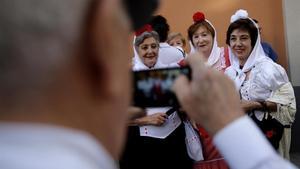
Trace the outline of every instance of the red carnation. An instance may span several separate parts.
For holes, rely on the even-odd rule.
[[[205,20],[205,15],[201,12],[196,12],[193,16],[193,21],[196,22],[200,22]]]
[[[180,60],[177,64],[181,67],[187,66],[187,61],[186,63],[185,59],[181,59],[183,60]]]
[[[141,34],[145,32],[149,32],[153,31],[152,26],[149,24],[147,24],[145,25],[136,31],[135,34],[136,36],[140,36]]]
[[[266,132],[266,137],[268,138],[272,138],[274,135],[275,134],[273,130],[270,130]]]

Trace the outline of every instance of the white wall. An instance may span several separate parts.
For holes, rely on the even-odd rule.
[[[285,22],[286,39],[287,53],[288,58],[289,62],[289,69],[291,80],[293,84],[293,86],[300,86],[300,1],[298,0],[283,0],[283,14]]]

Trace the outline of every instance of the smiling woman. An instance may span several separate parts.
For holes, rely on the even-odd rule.
[[[239,92],[241,100],[241,106],[257,123],[261,123],[266,116],[270,115],[280,122],[283,125],[287,127],[284,132],[283,137],[280,142],[281,134],[279,139],[274,142],[272,137],[268,137],[274,148],[279,150],[279,151],[285,158],[289,158],[290,136],[291,130],[289,126],[292,124],[295,112],[295,98],[293,89],[290,83],[284,68],[274,62],[268,57],[266,56],[261,44],[259,31],[257,26],[252,19],[248,18],[248,13],[244,10],[238,10],[231,18],[231,23],[228,28],[226,43],[230,46],[231,62],[232,65],[226,69],[225,73],[235,82],[236,87]],[[277,99],[273,99],[275,95]],[[283,93],[282,91],[288,91]],[[269,135],[265,133],[267,137]]]
[[[223,71],[229,66],[229,62],[226,62],[226,58],[224,48],[218,47],[217,40],[217,33],[212,24],[205,17],[204,13],[200,12],[196,12],[193,16],[194,23],[188,28],[188,37],[192,44],[191,48],[195,51],[202,53],[205,58],[207,65],[219,71]],[[204,159],[200,161],[196,161],[194,164],[194,169],[208,169],[206,168],[215,169],[227,169],[228,167],[223,157],[219,153],[212,141],[212,137],[208,133],[199,123],[197,127],[197,131],[198,130],[202,145],[203,145],[202,150]]]
[[[134,58],[134,65],[133,70],[138,70],[154,68],[162,67],[166,67],[166,66],[162,64],[157,60],[159,51],[159,36],[157,32],[153,31],[150,25],[147,25],[143,27],[141,31],[136,31],[136,36],[134,42],[135,55]]]
[[[203,54],[206,64],[220,71],[224,71],[226,67],[228,67],[230,63],[226,61],[226,56],[225,48],[218,47],[217,38],[217,32],[211,22],[206,19],[204,13],[200,12],[196,12],[193,16],[193,19],[194,23],[188,27],[188,37],[190,41],[191,45],[191,49],[192,49],[190,53],[192,53],[196,51]]]
[[[239,29],[237,29],[233,31],[230,36],[230,45],[232,48],[232,52],[236,55],[239,60],[240,64],[240,66],[243,66],[247,60],[253,48],[251,45],[251,41],[250,36],[248,31]]]
[[[258,30],[257,28],[251,20],[247,19],[239,19],[231,24],[228,28],[228,30],[226,36],[226,43],[229,45],[232,50],[233,54],[239,59],[239,62],[240,66],[244,66],[244,65],[251,53],[256,43],[258,34]]]
[[[172,31],[180,32],[185,36],[186,29],[190,24],[190,17],[194,11],[203,11],[209,18],[209,19],[214,25],[218,32],[218,36],[217,36],[219,45],[224,46],[226,37],[226,31],[228,27],[228,20],[232,14],[237,9],[242,8],[246,9],[251,12],[251,16],[259,20],[264,31],[262,35],[264,40],[270,43],[278,55],[278,63],[287,69],[288,63],[286,48],[285,33],[284,24],[283,5],[285,1],[281,0],[276,1],[272,0],[263,0],[265,1],[257,0],[220,0],[216,1],[206,0],[185,0],[183,5],[182,0],[165,0],[161,2],[161,6],[157,13],[165,16],[168,20],[170,25],[171,25]],[[189,46],[188,44],[186,50],[189,51]],[[286,9],[287,13],[291,9]],[[276,26],[273,24],[276,23]]]
[[[171,107],[145,107],[146,116],[134,119],[130,121],[128,132],[128,138],[123,155],[120,160],[120,169],[137,169],[144,168],[142,169],[165,168],[178,168],[178,166],[183,166],[187,169],[192,169],[192,162],[187,153],[185,142],[185,129],[177,111]],[[140,30],[136,32],[136,37],[134,43],[135,57],[134,55],[133,69],[134,71],[154,69],[162,68],[166,68],[173,65],[165,65],[158,60],[159,48],[159,39],[158,34],[154,31],[150,25],[146,25]],[[163,89],[162,76],[157,75],[158,79],[142,77],[140,85],[143,88],[148,91],[145,93],[162,93]],[[154,102],[160,102],[160,100],[156,98],[150,99]],[[153,77],[156,75],[149,75]],[[172,113],[169,114],[170,109]]]
[[[144,39],[143,43],[139,45],[137,52],[138,52],[139,56],[142,61],[147,67],[151,68],[156,64],[158,56],[159,46],[158,42],[154,37],[150,37],[145,39]]]

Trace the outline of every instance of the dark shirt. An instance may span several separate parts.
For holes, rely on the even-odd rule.
[[[274,50],[272,49],[271,45],[266,42],[262,42],[261,44],[266,55],[270,58],[275,62],[277,62],[278,56]]]

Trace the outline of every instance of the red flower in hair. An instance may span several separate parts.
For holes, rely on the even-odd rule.
[[[200,22],[205,20],[205,15],[201,12],[196,12],[193,16],[193,21],[196,22]]]
[[[270,131],[266,131],[265,136],[266,134],[267,138],[272,138],[275,134],[273,130],[268,130]]]
[[[135,34],[136,36],[140,36],[141,34],[145,32],[149,32],[153,31],[152,26],[149,24],[147,24],[145,25],[136,31]]]

